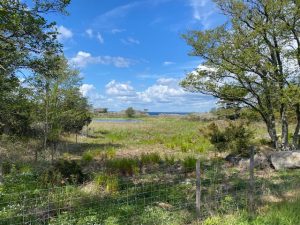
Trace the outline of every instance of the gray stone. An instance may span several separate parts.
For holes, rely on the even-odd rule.
[[[276,152],[272,153],[270,159],[272,164],[276,170],[287,169],[291,169],[300,168],[300,151],[279,151],[281,152]]]
[[[254,167],[259,169],[263,169],[269,167],[270,165],[270,164],[266,155],[262,153],[258,153],[254,155]],[[249,169],[250,165],[250,159],[248,158],[244,158],[240,160],[238,166],[244,169]]]

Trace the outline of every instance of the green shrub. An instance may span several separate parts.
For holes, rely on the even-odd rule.
[[[216,123],[212,123],[205,129],[200,130],[204,136],[208,137],[211,143],[215,148],[216,151],[220,152],[228,150],[232,153],[237,154],[244,156],[248,156],[248,149],[251,143],[251,139],[253,138],[253,132],[248,129],[247,125],[243,122],[232,122],[224,129],[222,131]]]
[[[142,165],[155,164],[159,164],[161,160],[161,158],[159,154],[157,153],[152,153],[144,154],[144,152],[141,156],[141,163]]]
[[[249,153],[248,149],[251,143],[251,139],[253,138],[253,132],[250,131],[243,122],[238,122],[240,123],[230,123],[228,127],[225,128],[225,134],[227,143],[227,147],[231,152],[239,154],[243,156],[247,156],[250,154]]]

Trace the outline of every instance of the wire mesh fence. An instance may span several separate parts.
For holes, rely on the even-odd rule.
[[[43,189],[36,187],[26,191],[19,191],[7,189],[0,190],[0,224],[6,225],[11,224],[131,224],[162,224],[154,220],[162,220],[164,224],[188,224],[195,220],[202,221],[211,216],[226,214],[240,210],[254,212],[256,208],[265,203],[267,196],[280,197],[288,191],[299,188],[299,176],[291,176],[282,180],[281,178],[270,178],[267,170],[256,171],[251,179],[251,170],[242,171],[229,167],[225,167],[223,163],[201,161],[200,176],[196,172],[196,165],[189,167],[176,166],[161,168],[151,171],[149,170],[141,174],[126,177],[122,176],[100,183],[90,182],[79,185],[68,185]],[[200,206],[197,213],[197,203]]]

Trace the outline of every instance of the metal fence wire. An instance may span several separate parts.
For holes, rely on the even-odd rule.
[[[0,225],[37,224],[161,224],[154,221],[161,220],[168,224],[172,224],[170,218],[182,215],[181,224],[187,224],[194,220],[202,221],[211,216],[230,213],[239,210],[247,210],[254,214],[256,208],[263,203],[263,196],[270,195],[281,195],[287,188],[291,189],[293,185],[299,183],[290,179],[290,185],[285,184],[274,184],[265,176],[254,173],[254,166],[250,163],[250,169],[243,173],[233,170],[229,172],[220,163],[208,162],[198,160],[195,166],[189,167],[172,167],[161,169],[155,173],[149,172],[129,177],[120,177],[112,182],[99,185],[92,183],[88,183],[78,186],[67,185],[59,187],[18,192],[11,190],[0,190]]]

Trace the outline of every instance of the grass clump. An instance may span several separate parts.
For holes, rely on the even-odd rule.
[[[164,158],[164,160],[166,164],[167,165],[172,166],[170,165],[175,165],[176,161],[175,160],[175,156],[174,155],[170,155],[169,157],[169,155],[165,155]]]
[[[138,173],[139,169],[138,164],[138,160],[133,158],[134,159],[128,158],[122,158],[118,159],[109,160],[106,162],[106,166],[107,170],[111,173],[118,173],[124,176],[132,176]]]
[[[161,158],[159,154],[157,153],[152,153],[144,154],[144,152],[141,156],[141,164],[144,165],[155,164],[159,164],[161,160]]]
[[[82,158],[82,159],[84,163],[88,163],[92,161],[94,157],[92,152],[91,151],[87,151],[83,153]]]
[[[190,172],[190,171],[194,171],[196,167],[196,165],[197,159],[195,157],[189,156],[187,157],[182,161],[182,165],[185,171]]]
[[[97,174],[94,180],[97,185],[97,186],[102,187],[106,192],[110,193],[114,193],[118,191],[119,182],[118,181],[118,177],[113,175],[102,174],[98,174],[98,176]]]

